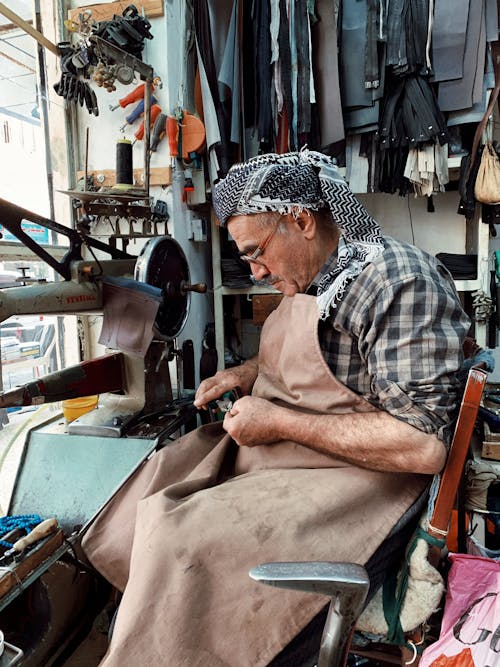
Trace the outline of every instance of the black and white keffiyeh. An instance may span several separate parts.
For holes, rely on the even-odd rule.
[[[220,223],[223,227],[232,216],[268,212],[291,213],[305,209],[316,210],[328,207],[341,233],[338,250],[338,258],[335,268],[323,277],[318,286],[318,304],[322,320],[327,317],[331,308],[342,299],[346,285],[360,273],[365,265],[371,262],[383,252],[384,247],[379,226],[353,194],[330,156],[303,148],[300,152],[281,154],[265,154],[252,158],[244,163],[233,165],[225,178],[218,182],[213,189],[213,206]]]

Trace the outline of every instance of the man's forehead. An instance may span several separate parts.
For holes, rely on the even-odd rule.
[[[232,236],[244,234],[246,235],[251,234],[257,234],[260,226],[256,215],[250,215],[240,214],[231,217],[228,221],[227,226],[229,232]]]
[[[230,235],[240,248],[252,248],[258,245],[259,232],[259,228],[255,220],[251,220],[252,216],[242,215],[238,215],[230,218],[227,224],[227,228]]]

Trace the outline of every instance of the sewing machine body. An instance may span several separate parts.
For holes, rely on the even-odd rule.
[[[44,517],[57,517],[59,532],[46,540],[45,549],[33,554],[30,569],[10,582],[0,580],[0,626],[12,644],[24,650],[23,665],[51,665],[67,650],[71,651],[87,631],[109,590],[109,585],[95,575],[80,570],[74,555],[81,556],[79,545],[86,528],[123,484],[155,449],[164,445],[187,424],[196,426],[196,414],[191,395],[174,399],[169,365],[189,361],[189,347],[176,350],[176,338],[186,320],[190,304],[189,268],[182,249],[172,237],[165,236],[151,239],[138,257],[124,256],[103,260],[85,260],[72,248],[67,252],[70,259],[61,270],[64,279],[54,283],[42,282],[0,290],[0,323],[13,315],[42,314],[103,314],[103,328],[107,316],[108,339],[137,325],[141,320],[143,301],[153,311],[151,340],[146,337],[144,354],[128,350],[125,336],[124,349],[108,349],[121,352],[124,360],[124,382],[121,391],[101,395],[97,408],[68,423],[61,412],[55,412],[41,424],[23,431],[22,454],[7,514],[12,515],[38,514]],[[121,314],[121,303],[133,309],[128,319]],[[122,301],[107,313],[106,309],[117,294]],[[204,285],[196,285],[193,291],[204,291]]]
[[[133,279],[136,258],[128,259],[103,260],[102,262],[80,260],[72,262],[70,267],[71,279],[52,283],[46,282],[39,282],[29,285],[0,289],[0,323],[14,315],[86,313],[102,313],[102,287],[96,276],[102,274],[108,276],[127,276]]]

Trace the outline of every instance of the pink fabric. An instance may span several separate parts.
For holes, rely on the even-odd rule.
[[[492,667],[500,665],[500,564],[498,560],[463,554],[449,554],[452,564],[449,574],[445,607],[439,640],[425,650],[419,663],[420,667]]]

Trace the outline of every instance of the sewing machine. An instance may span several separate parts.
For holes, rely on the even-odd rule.
[[[137,257],[90,237],[82,231],[73,230],[0,199],[0,220],[2,225],[59,273],[64,280],[52,283],[43,281],[0,291],[0,322],[13,315],[72,313],[105,313],[100,341],[110,349],[124,352],[126,380],[121,397],[107,397],[108,407],[103,404],[99,413],[71,425],[69,432],[120,437],[127,419],[140,413],[147,414],[159,412],[173,398],[168,363],[174,359],[180,360],[187,366],[192,366],[192,347],[188,344],[181,350],[175,350],[175,340],[183,328],[189,312],[191,292],[206,292],[205,284],[190,285],[187,261],[179,244],[170,236],[153,237],[147,242]],[[44,226],[69,238],[70,245],[62,261],[57,261],[21,228],[23,219]],[[83,260],[81,251],[84,244],[95,260]],[[98,260],[93,250],[108,253],[112,259]],[[59,381],[64,371],[58,371]],[[98,385],[93,393],[100,393]],[[9,407],[4,399],[2,407]],[[31,280],[24,276],[23,282]],[[61,400],[60,393],[55,400]]]
[[[56,644],[70,642],[72,635],[66,626],[69,621],[78,625],[86,618],[81,609],[55,618],[62,594],[80,602],[90,584],[83,575],[70,581],[60,567],[61,561],[72,561],[71,553],[78,548],[83,533],[107,502],[152,452],[163,445],[187,423],[196,425],[196,413],[191,397],[173,399],[169,362],[193,364],[191,343],[176,350],[175,342],[187,319],[192,291],[205,293],[205,284],[190,285],[188,263],[179,244],[169,236],[151,238],[137,257],[18,207],[0,199],[0,223],[58,272],[62,280],[54,283],[42,282],[0,290],[0,322],[13,315],[33,314],[104,313],[100,342],[112,352],[101,359],[119,356],[123,365],[118,390],[101,395],[98,408],[67,424],[62,415],[50,416],[45,422],[26,432],[21,464],[16,477],[7,515],[34,514],[57,518],[60,537],[50,536],[41,542],[46,549],[27,571],[2,588],[2,572],[0,568],[0,626],[13,645],[20,646],[28,660],[22,664],[48,664]],[[37,403],[89,394],[85,364],[99,362],[99,358],[76,367],[63,369],[38,380]],[[21,226],[23,220],[40,224],[69,238],[69,249],[61,261],[56,260],[25,233]],[[24,609],[32,607],[34,591],[45,600],[34,616],[29,634],[18,624]],[[95,257],[91,260],[83,259],[81,250],[84,244]],[[2,395],[4,407],[13,399],[14,390]],[[95,250],[111,256],[103,261],[95,256]],[[99,393],[98,385],[92,393]]]

